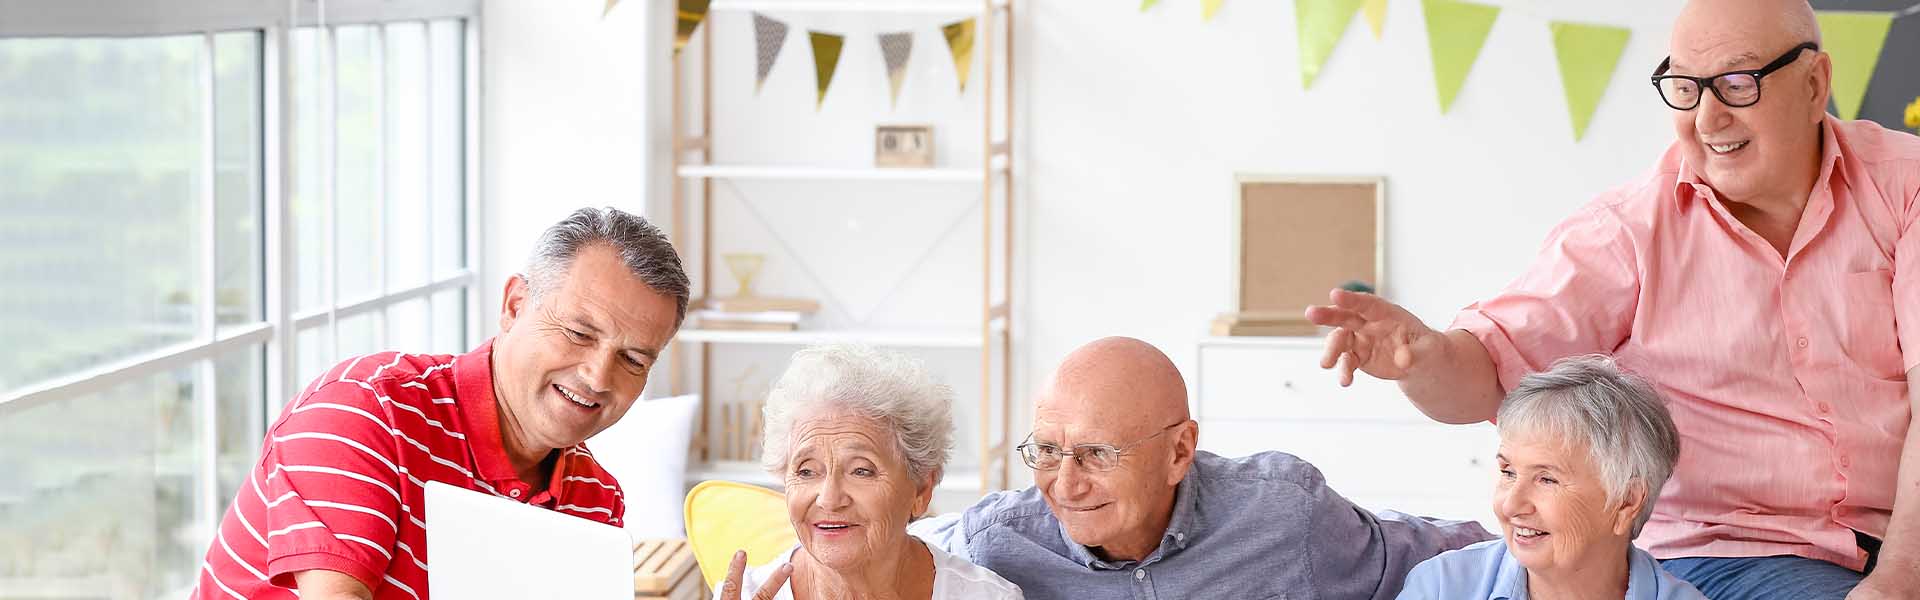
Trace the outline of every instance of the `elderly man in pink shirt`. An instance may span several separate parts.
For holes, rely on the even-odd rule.
[[[1309,308],[1308,319],[1331,328],[1322,367],[1339,368],[1344,385],[1357,369],[1399,385],[1420,410],[1440,422],[1469,423],[1492,419],[1507,388],[1562,357],[1601,352],[1657,383],[1684,440],[1679,463],[1639,541],[1666,567],[1713,598],[1887,598],[1920,596],[1920,435],[1911,416],[1920,396],[1920,138],[1826,115],[1832,60],[1822,51],[1815,16],[1804,0],[1694,0],[1675,22],[1668,58],[1652,81],[1670,108],[1677,139],[1646,175],[1598,196],[1552,231],[1533,266],[1498,295],[1465,308],[1444,332],[1431,329],[1407,311],[1378,297],[1335,290],[1332,305]]]

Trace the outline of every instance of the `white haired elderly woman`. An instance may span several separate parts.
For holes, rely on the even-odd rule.
[[[1504,537],[1440,554],[1416,566],[1408,575],[1400,599],[1624,598],[1628,600],[1704,599],[1696,589],[1663,570],[1648,553],[1632,545],[1680,454],[1679,436],[1658,394],[1646,381],[1621,372],[1605,357],[1591,356],[1561,360],[1547,371],[1525,377],[1504,400],[1497,416],[1500,439],[1494,507]]]
[[[903,355],[855,346],[822,346],[799,351],[769,394],[764,412],[766,424],[762,465],[784,483],[789,519],[800,543],[776,560],[746,573],[743,554],[737,554],[715,598],[737,600],[745,594],[754,599],[834,600],[859,598],[1016,600],[1023,597],[1017,587],[989,571],[907,535],[907,523],[926,514],[952,445],[951,389],[934,382],[919,362]]]

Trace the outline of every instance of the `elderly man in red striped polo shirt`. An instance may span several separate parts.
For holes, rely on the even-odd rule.
[[[463,356],[434,356],[386,352],[352,359],[330,370],[290,403],[263,443],[260,460],[232,503],[206,555],[193,598],[282,598],[427,599],[423,482],[438,481],[612,525],[620,525],[625,506],[617,482],[597,464],[582,442],[618,421],[641,394],[650,370],[684,318],[690,285],[674,249],[659,230],[640,218],[611,208],[579,210],[542,234],[526,272],[507,281],[498,335]]]

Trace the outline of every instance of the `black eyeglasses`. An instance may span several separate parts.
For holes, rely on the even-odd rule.
[[[1072,458],[1084,469],[1091,472],[1106,472],[1118,467],[1122,456],[1142,444],[1157,437],[1186,422],[1182,421],[1162,428],[1157,432],[1134,442],[1120,446],[1096,443],[1079,444],[1065,450],[1055,444],[1028,442],[1015,447],[1027,466],[1038,471],[1051,471],[1057,469],[1066,458]]]
[[[1711,90],[1721,103],[1729,107],[1746,107],[1757,103],[1760,98],[1760,79],[1794,62],[1804,50],[1818,51],[1818,44],[1805,41],[1759,69],[1732,71],[1708,77],[1695,77],[1680,75],[1665,75],[1670,66],[1670,57],[1662,61],[1651,79],[1666,104],[1677,110],[1691,110],[1699,104],[1703,87]]]

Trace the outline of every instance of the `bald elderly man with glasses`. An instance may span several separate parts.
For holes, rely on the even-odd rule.
[[[950,553],[967,558],[1018,585],[1028,600],[1109,599],[1393,599],[1412,566],[1434,555],[1494,537],[1476,523],[1437,521],[1360,508],[1330,489],[1312,464],[1274,451],[1241,458],[1227,458],[1195,450],[1199,425],[1188,417],[1185,382],[1176,368],[1160,351],[1136,339],[1106,338],[1081,347],[1066,358],[1037,398],[1032,434],[1018,447],[1021,458],[1035,473],[1032,489],[994,493],[961,514],[929,518],[909,527],[910,532]]]
[[[1308,309],[1309,320],[1332,327],[1322,367],[1340,367],[1345,382],[1356,369],[1392,381],[1426,414],[1445,423],[1469,423],[1493,419],[1507,389],[1563,357],[1599,353],[1654,383],[1665,398],[1685,448],[1638,541],[1671,572],[1717,600],[1914,598],[1920,589],[1920,421],[1911,417],[1920,403],[1920,138],[1863,121],[1842,121],[1826,114],[1833,64],[1822,47],[1815,14],[1804,0],[1691,0],[1671,31],[1670,56],[1651,79],[1670,112],[1677,139],[1647,174],[1592,201],[1552,231],[1534,265],[1498,295],[1465,308],[1445,331],[1430,329],[1409,312],[1378,297],[1333,291],[1333,305]]]

